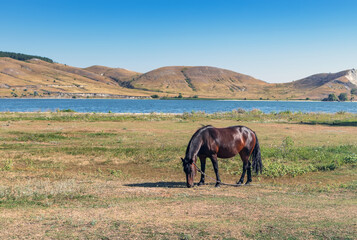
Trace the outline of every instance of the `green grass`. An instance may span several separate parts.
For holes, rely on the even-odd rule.
[[[51,141],[67,139],[67,137],[62,134],[64,133],[59,132],[39,133],[29,133],[14,131],[15,132],[10,132],[10,134],[15,135],[17,141],[22,141],[26,142],[28,141],[47,142]]]
[[[273,177],[280,177],[286,175],[295,176],[304,174],[309,172],[324,171],[331,171],[347,164],[351,164],[355,166],[357,162],[357,158],[356,154],[357,150],[357,145],[351,145],[328,146],[316,147],[311,147],[307,146],[303,147],[296,147],[292,146],[286,147],[283,141],[282,147],[268,148],[262,148],[262,156],[265,162],[265,166],[263,175]]]
[[[357,166],[357,145],[340,145],[338,146],[333,146],[311,147],[307,146],[291,147],[287,150],[282,147],[262,147],[262,156],[264,168],[262,175],[273,178],[287,175],[293,177],[311,172],[326,171],[331,171],[346,165],[353,167]],[[227,172],[227,173],[236,175],[241,174],[242,162],[236,159],[222,160],[221,168]]]

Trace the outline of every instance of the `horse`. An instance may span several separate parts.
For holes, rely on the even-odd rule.
[[[207,157],[211,159],[216,177],[216,187],[220,187],[221,181],[218,170],[218,158],[230,158],[239,154],[243,162],[243,171],[239,181],[236,183],[239,185],[243,184],[244,178],[247,171],[247,180],[246,184],[252,183],[251,166],[257,174],[262,172],[263,165],[262,164],[260,147],[256,133],[247,127],[243,126],[233,126],[225,128],[216,128],[210,125],[202,127],[195,132],[189,142],[186,151],[185,158],[181,158],[183,166],[183,169],[186,175],[186,183],[188,188],[193,187],[194,185],[194,177],[197,173],[197,156],[199,157],[201,165],[201,178],[198,186],[205,184],[205,173],[206,159]],[[249,160],[250,156],[252,156],[252,165]]]

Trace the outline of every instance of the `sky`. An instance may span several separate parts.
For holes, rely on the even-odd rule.
[[[143,73],[164,66],[214,66],[250,75],[256,78],[272,83],[294,81],[316,73],[329,72],[336,72],[357,67],[357,1],[353,0],[184,0],[100,0],[0,0],[0,50],[48,57],[57,62],[77,67],[85,67],[96,65],[124,68]]]

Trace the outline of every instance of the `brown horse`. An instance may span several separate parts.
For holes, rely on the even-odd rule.
[[[184,171],[186,174],[187,187],[194,187],[194,177],[197,172],[196,164],[197,156],[200,158],[201,166],[201,171],[205,173],[206,158],[209,157],[212,162],[216,176],[216,188],[220,185],[221,181],[219,175],[217,158],[229,158],[233,157],[239,153],[240,156],[243,162],[243,172],[240,179],[236,184],[242,184],[244,180],[245,174],[247,171],[247,180],[246,184],[252,183],[251,170],[251,164],[248,157],[252,156],[252,164],[253,170],[257,173],[262,171],[262,165],[261,154],[257,136],[254,131],[244,126],[233,126],[225,128],[218,128],[208,125],[197,130],[192,137],[187,147],[185,158],[182,159]],[[201,173],[201,178],[198,185],[204,184],[205,180],[205,175]]]

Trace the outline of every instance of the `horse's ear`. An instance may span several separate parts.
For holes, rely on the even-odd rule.
[[[185,159],[181,158],[182,162],[184,162],[184,160]]]

